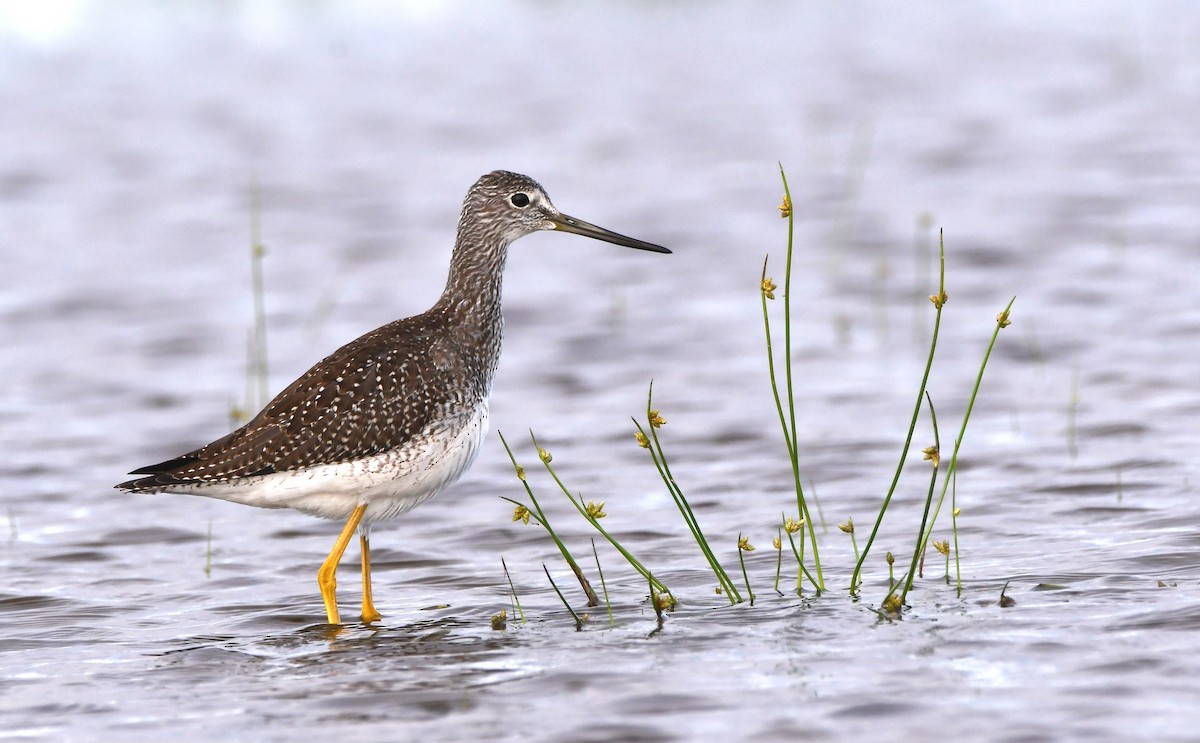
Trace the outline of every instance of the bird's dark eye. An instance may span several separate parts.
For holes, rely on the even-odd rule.
[[[514,194],[510,197],[510,201],[515,207],[524,208],[530,204],[530,200],[527,194],[518,192]]]

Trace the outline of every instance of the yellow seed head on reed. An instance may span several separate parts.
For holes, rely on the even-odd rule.
[[[924,455],[923,460],[930,460],[935,468],[939,467],[940,459],[940,452],[938,446],[931,446],[922,450]]]
[[[763,278],[761,284],[761,290],[767,299],[774,300],[775,296],[774,292],[778,287],[776,283],[770,278]]]
[[[598,504],[593,501],[589,501],[585,507],[585,512],[589,518],[594,519],[604,518],[607,514],[603,511],[605,504],[602,500]]]

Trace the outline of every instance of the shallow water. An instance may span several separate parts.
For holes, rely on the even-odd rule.
[[[1194,739],[1200,686],[1200,511],[1195,492],[1200,320],[1195,283],[1200,195],[1200,11],[1181,4],[893,8],[886,19],[867,6],[608,4],[587,10],[528,2],[472,6],[273,4],[102,7],[80,2],[46,25],[5,8],[0,35],[0,319],[0,490],[9,534],[0,547],[0,738],[63,740],[378,738],[577,740],[959,738],[1010,740]],[[591,535],[542,473],[523,432],[533,427],[571,487],[608,505],[606,523],[683,602],[659,628],[637,577],[602,550],[616,622],[598,610],[578,633],[541,573],[544,562],[577,608],[581,595],[544,532],[509,521],[519,486],[495,437],[460,485],[373,536],[378,627],[326,628],[313,576],[338,527],[300,516],[181,496],[123,496],[110,488],[129,470],[220,436],[245,388],[251,188],[261,188],[272,390],[357,333],[425,308],[439,294],[462,194],[479,174],[499,166],[535,175],[565,212],[675,249],[672,257],[640,254],[561,235],[533,235],[514,247],[505,284],[508,339],[493,398],[493,425],[509,435],[558,527],[582,557]],[[957,485],[964,595],[957,598],[932,557],[901,622],[880,622],[872,611],[886,589],[883,550],[909,550],[928,476],[918,451],[933,440],[923,420],[891,515],[874,550],[860,604],[845,597],[853,547],[834,525],[852,515],[863,534],[892,475],[928,348],[935,227],[946,229],[948,302],[931,389],[948,450],[998,311],[1016,294],[1012,326],[1002,331],[967,432]],[[764,252],[782,279],[777,160],[786,164],[797,206],[796,343],[804,469],[828,525],[821,542],[830,592],[819,598],[775,595],[772,539],[780,512],[795,508],[766,378],[757,283]],[[673,469],[730,569],[739,532],[759,547],[747,557],[757,605],[726,606],[630,428],[652,377]],[[529,622],[493,632],[488,618],[509,605],[500,556],[507,561]],[[341,576],[343,612],[353,614],[358,594],[353,548]],[[1005,583],[1015,607],[996,605]]]

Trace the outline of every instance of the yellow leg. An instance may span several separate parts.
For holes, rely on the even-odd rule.
[[[367,504],[359,504],[351,514],[332,550],[318,571],[318,582],[323,598],[329,624],[340,624],[340,617],[337,606],[335,594],[336,586],[336,570],[354,532],[357,528],[367,508]]]
[[[370,561],[369,540],[366,533],[360,533],[360,540],[363,595],[362,620],[365,624],[379,621],[382,617],[374,607],[372,597],[372,587],[370,569]]]

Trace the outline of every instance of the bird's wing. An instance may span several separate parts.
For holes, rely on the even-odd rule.
[[[364,458],[400,447],[436,420],[447,416],[469,391],[454,383],[447,364],[420,363],[433,352],[457,354],[460,350],[442,334],[427,332],[418,324],[398,330],[394,322],[347,344],[316,365],[281,392],[249,423],[214,442],[173,459],[132,471],[144,477],[117,485],[125,490],[151,490],[172,485],[221,482]]]

